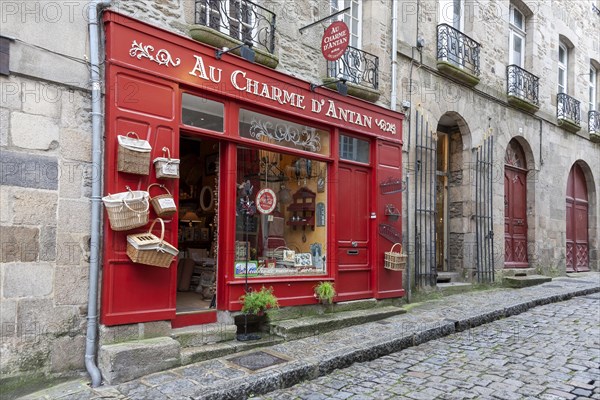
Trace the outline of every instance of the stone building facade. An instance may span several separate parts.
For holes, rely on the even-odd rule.
[[[397,44],[393,46],[392,0],[352,0],[360,19],[360,48],[378,57],[377,104],[404,112],[404,171],[408,181],[403,200],[403,240],[413,271],[453,271],[466,280],[476,280],[477,221],[478,197],[476,153],[485,140],[494,137],[490,190],[494,256],[491,264],[498,278],[505,268],[505,156],[513,138],[523,152],[522,169],[526,177],[526,242],[527,266],[545,273],[565,273],[567,252],[567,184],[572,166],[580,166],[587,187],[588,245],[588,268],[599,270],[600,206],[598,199],[600,152],[588,120],[588,111],[598,110],[598,72],[600,68],[600,47],[596,34],[600,24],[597,1],[560,2],[556,1],[397,1]],[[1,186],[0,191],[0,292],[1,344],[0,373],[6,382],[37,374],[70,374],[83,371],[90,257],[96,253],[90,248],[91,184],[104,174],[91,168],[91,104],[87,24],[88,2],[2,2],[0,38],[10,73],[0,75],[1,100],[0,117]],[[309,82],[322,83],[327,66],[319,51],[324,23],[299,33],[299,29],[332,13],[330,2],[321,0],[261,1],[257,2],[277,15],[275,54],[279,62],[277,70]],[[146,0],[133,2],[114,2],[109,9],[187,37],[194,18],[194,0]],[[522,68],[539,78],[538,111],[507,97],[507,68],[509,61],[510,15],[514,6],[525,20]],[[454,7],[461,7],[459,30],[480,44],[477,73],[465,75],[439,65],[438,24],[453,21]],[[432,190],[414,185],[423,161],[417,135],[431,136],[435,154],[446,159],[445,180],[435,198]],[[581,102],[579,129],[557,120],[557,99],[559,44],[562,40],[568,53],[566,93]],[[100,344],[170,335],[171,327],[167,321],[101,328]],[[416,224],[421,203],[432,209],[442,204],[443,223],[435,230],[436,221]],[[415,257],[418,248],[433,255],[432,246],[414,238],[437,238],[436,234],[446,237],[431,261]],[[449,63],[461,65],[473,54],[461,53]],[[396,68],[396,96],[393,100],[392,69]],[[591,89],[590,66],[596,71],[595,86]],[[418,122],[421,117],[430,124],[427,132]],[[590,90],[595,90],[595,105],[589,103]]]

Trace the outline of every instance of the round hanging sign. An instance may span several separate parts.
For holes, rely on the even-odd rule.
[[[257,194],[256,199],[256,206],[257,210],[262,214],[269,214],[275,210],[277,200],[275,192],[271,189],[265,188],[260,190]]]
[[[324,58],[329,61],[335,61],[342,57],[348,46],[349,45],[350,35],[348,27],[343,21],[336,21],[326,28],[322,40],[321,47]]]

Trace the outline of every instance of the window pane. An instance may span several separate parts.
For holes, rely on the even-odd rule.
[[[327,163],[291,155],[250,148],[238,148],[237,161],[237,182],[239,182],[236,206],[235,276],[239,278],[246,277],[246,253],[248,257],[248,274],[252,277],[302,275],[318,275],[326,273],[327,236],[326,218],[327,212]],[[256,210],[257,194],[264,189],[270,189],[269,193],[275,193],[275,197],[266,196],[258,207],[269,213],[263,214]],[[273,211],[266,209],[274,205]],[[247,199],[252,202],[248,207]]]
[[[197,127],[219,132],[223,132],[224,126],[224,104],[204,98],[183,93],[182,98],[182,123],[186,125]]]
[[[558,93],[565,93],[565,71],[563,68],[559,68],[558,73]]]
[[[240,109],[239,120],[239,126],[240,136],[266,143],[269,143],[312,152],[325,155],[329,155],[329,132],[312,127],[294,123],[281,119],[261,114],[248,110]]]
[[[355,138],[350,136],[340,135],[340,149],[339,147],[340,158],[342,159],[364,163],[369,163],[369,142],[365,140]]]
[[[521,37],[515,34],[513,34],[512,60],[511,60],[513,64],[515,64],[519,66],[522,66],[522,53],[523,41]]]
[[[566,64],[566,50],[562,45],[560,46],[559,47],[559,62]]]
[[[523,14],[519,11],[517,9],[513,8],[513,24],[518,28],[524,30],[524,19]]]

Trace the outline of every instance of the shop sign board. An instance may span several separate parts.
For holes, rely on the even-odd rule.
[[[121,24],[127,17],[110,14],[113,24],[109,30],[111,35],[121,40],[109,42],[108,53],[109,62],[132,66],[138,69],[190,85],[200,87],[204,90],[237,100],[250,102],[274,109],[281,110],[314,120],[330,123],[341,128],[401,141],[402,114],[398,113],[357,100],[334,95],[325,95],[311,91],[308,83],[286,75],[244,62],[240,63],[235,56],[225,57],[218,61],[214,56],[214,50],[198,43],[175,37],[165,32],[160,36],[148,34],[148,29],[137,30],[138,23]],[[340,55],[344,40],[332,38],[344,30],[340,29],[326,40],[331,47],[331,57]],[[135,91],[129,94],[128,100],[135,101]],[[341,51],[332,51],[337,47]]]
[[[345,52],[348,47],[350,35],[348,27],[343,21],[336,21],[326,28],[322,37],[321,48],[322,53],[325,59],[329,61],[337,61]]]

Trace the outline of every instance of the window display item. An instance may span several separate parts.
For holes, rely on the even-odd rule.
[[[126,136],[118,135],[118,154],[117,171],[141,175],[148,175],[149,173],[151,152],[152,148],[148,141],[140,139],[138,135],[134,132],[128,132]]]
[[[149,205],[149,195],[147,191],[133,191],[127,185],[127,192],[113,194],[103,197],[103,202],[108,214],[111,229],[115,231],[121,231],[128,230],[143,226],[148,223]]]
[[[179,250],[164,240],[164,233],[165,231],[164,222],[161,218],[157,218],[152,223],[148,232],[127,235],[127,254],[133,262],[142,264],[167,268],[170,266],[173,258],[179,254]],[[161,225],[161,231],[160,238],[152,233],[152,229],[158,220]]]
[[[407,255],[402,253],[402,245],[403,244],[399,243],[394,244],[389,252],[385,252],[384,259],[384,268],[395,271],[403,271],[405,268],[407,259]],[[394,252],[395,246],[400,246],[400,252]]]
[[[311,267],[313,266],[312,257],[311,253],[296,253],[295,255],[294,262],[294,266],[297,267]]]
[[[162,147],[163,157],[159,157],[154,159],[154,163],[156,175],[157,179],[178,179],[180,176],[179,172],[179,168],[180,160],[178,159],[171,158],[170,151],[168,147]]]
[[[157,186],[166,191],[166,194],[161,194],[150,198],[150,201],[157,216],[162,218],[166,218],[170,217],[177,212],[177,208],[175,203],[173,197],[168,189],[164,185],[155,183],[148,186],[148,192],[150,192],[150,187]]]

